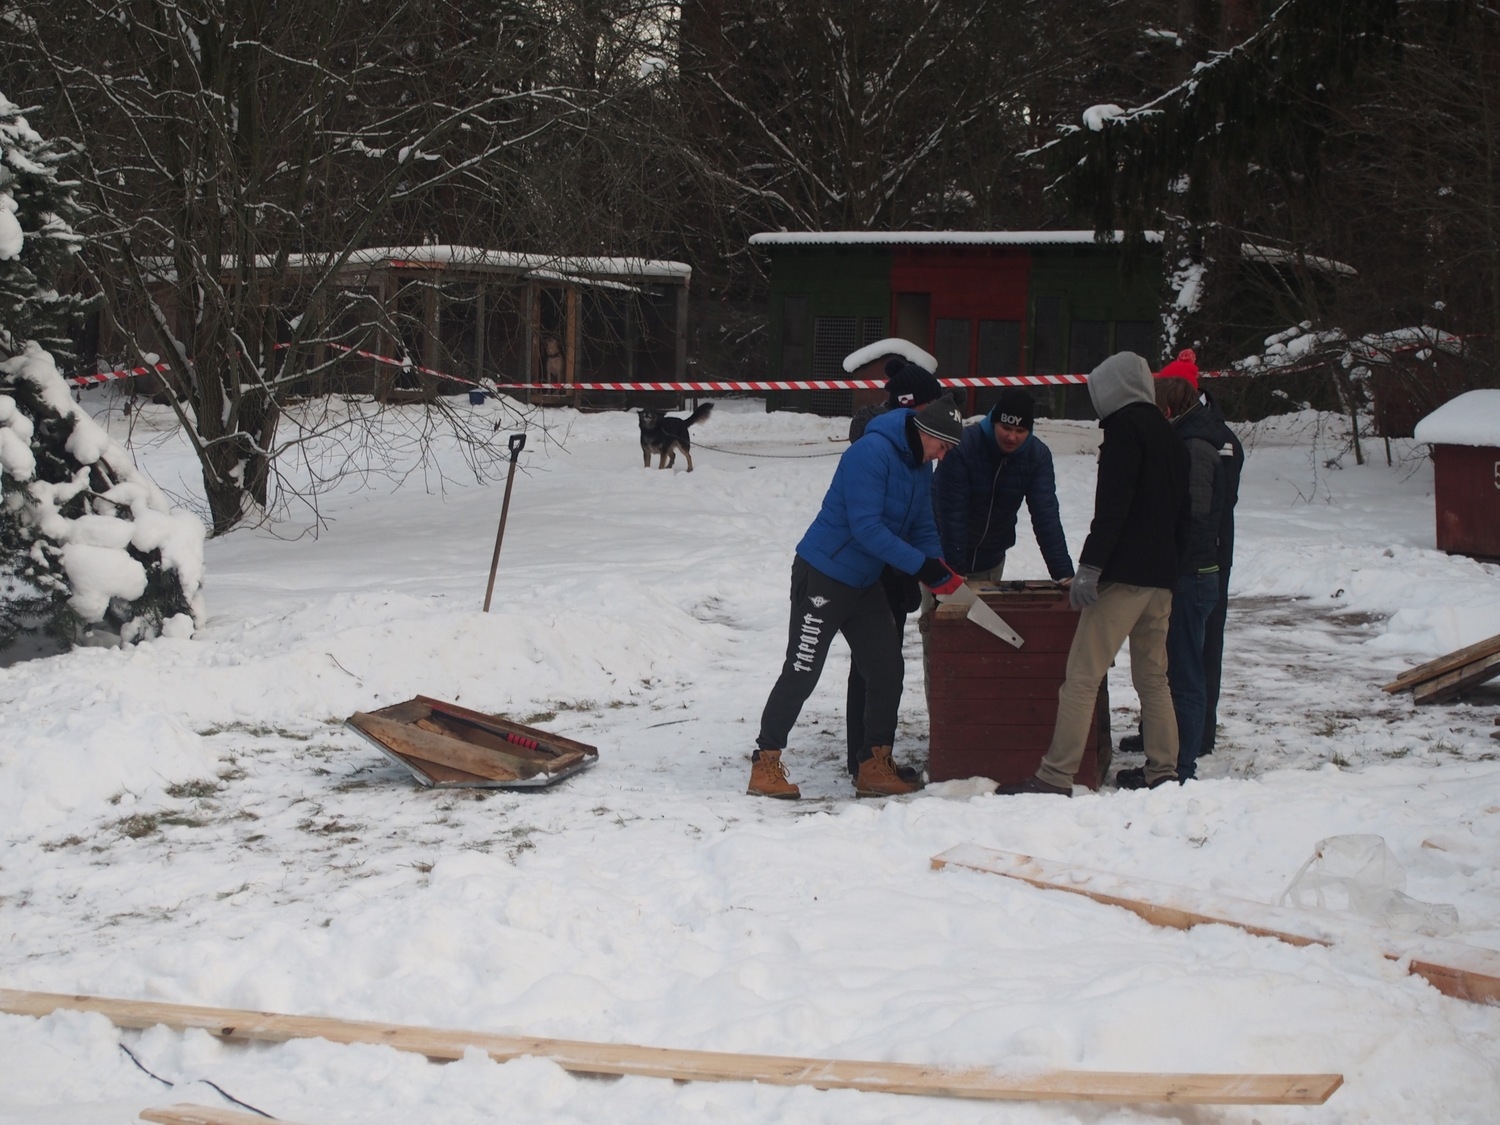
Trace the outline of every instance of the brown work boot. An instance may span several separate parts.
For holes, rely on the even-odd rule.
[[[920,782],[908,782],[899,775],[892,759],[892,747],[887,746],[872,747],[872,757],[861,762],[855,782],[856,796],[862,798],[910,794],[922,788]]]
[[[767,750],[761,749],[753,761],[748,791],[749,795],[795,800],[800,797],[800,789],[788,780],[786,772],[781,760],[781,750]]]

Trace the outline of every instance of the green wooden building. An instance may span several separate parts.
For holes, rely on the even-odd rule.
[[[1091,231],[951,232],[842,232],[757,234],[750,241],[770,262],[771,379],[835,379],[844,377],[843,358],[858,348],[889,336],[901,337],[931,352],[938,360],[938,374],[943,377],[1086,373],[1114,351],[1132,349],[1157,365],[1162,271],[1157,239],[1130,271],[1118,243],[1098,243]],[[773,392],[767,407],[843,415],[853,410],[855,393],[850,391]],[[1055,415],[1092,416],[1084,387],[1037,390],[1038,408]],[[987,409],[999,389],[981,389],[968,394],[970,413]]]

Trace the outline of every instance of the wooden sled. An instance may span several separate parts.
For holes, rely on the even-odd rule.
[[[421,695],[370,713],[356,712],[345,724],[406,769],[422,784],[429,787],[536,788],[548,786],[594,765],[599,755],[596,747],[510,721],[502,716],[482,713]]]

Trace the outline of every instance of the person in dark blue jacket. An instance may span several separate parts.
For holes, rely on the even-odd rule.
[[[935,470],[933,485],[934,512],[945,560],[968,579],[998,581],[1002,575],[1007,551],[1015,544],[1019,510],[1024,499],[1029,511],[1034,533],[1051,578],[1065,584],[1075,575],[1061,522],[1051,451],[1033,432],[1035,405],[1031,394],[1021,387],[1006,387],[987,416],[966,429],[962,442]],[[924,688],[931,688],[926,642],[935,600],[928,594],[922,598],[919,626],[923,639]]]
[[[1074,571],[1060,517],[1052,455],[1046,444],[1033,434],[1035,407],[1031,394],[1021,387],[1006,387],[987,417],[967,429],[960,444],[935,470],[933,488],[935,516],[946,561],[965,577],[999,580],[1007,551],[1015,544],[1019,507],[1026,501],[1037,542],[1051,577],[1059,582],[1072,578]]]
[[[785,660],[762,715],[748,791],[752,795],[795,799],[801,792],[787,778],[780,756],[802,707],[816,685],[835,634],[843,635],[866,682],[864,737],[855,787],[858,797],[911,793],[919,786],[900,777],[891,758],[903,677],[901,641],[880,577],[885,565],[914,576],[941,595],[955,591],[963,582],[943,561],[930,501],[930,462],[940,461],[962,437],[962,419],[951,396],[944,396],[917,412],[901,407],[872,419],[864,436],[843,453],[819,513],[797,546],[791,573],[791,614]]]

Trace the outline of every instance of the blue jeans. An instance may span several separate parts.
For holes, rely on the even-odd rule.
[[[1179,736],[1178,777],[1185,780],[1196,776],[1196,762],[1202,739],[1206,712],[1206,682],[1204,659],[1204,645],[1207,622],[1219,600],[1219,575],[1211,573],[1180,576],[1173,594],[1167,641],[1168,677]]]

